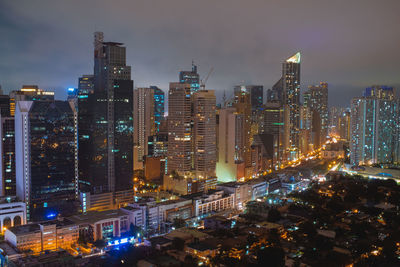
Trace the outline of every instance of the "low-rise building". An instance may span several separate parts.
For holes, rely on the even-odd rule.
[[[133,216],[131,220],[132,222],[135,220],[139,223],[134,225],[139,226],[145,231],[148,232],[163,232],[166,222],[172,222],[176,218],[185,219],[183,220],[189,219],[192,215],[193,206],[192,205],[192,201],[189,199],[179,199],[157,202],[152,198],[144,198],[136,202],[128,205],[125,209],[131,209],[130,213]]]
[[[234,193],[225,192],[222,190],[217,190],[213,189],[206,192],[202,192],[184,196],[182,197],[187,199],[191,199],[193,203],[194,212],[194,216],[203,216],[207,214],[210,214],[226,210],[235,208],[234,203]]]
[[[99,194],[92,194],[89,192],[80,192],[80,200],[81,204],[82,212],[93,211],[101,211],[117,209],[123,207],[132,202],[134,198],[134,193],[132,188],[128,190],[112,192],[107,192]]]
[[[128,231],[130,223],[129,220],[129,216],[124,210],[120,209],[118,210],[96,211],[91,211],[83,214],[75,215],[68,218],[75,223],[79,228],[79,234],[85,236],[87,240],[92,241],[103,239],[107,240],[113,237],[120,237],[121,233]]]
[[[69,247],[77,242],[79,235],[79,228],[73,221],[66,219],[61,220],[56,220],[33,224],[29,224],[12,227],[5,232],[5,240],[20,251],[32,251],[33,253],[37,253],[48,250],[52,251],[60,249],[68,249]]]
[[[9,228],[15,226],[22,225],[27,223],[26,214],[26,203],[22,202],[15,201],[15,198],[10,197],[7,197],[0,199],[0,224],[2,231],[2,232],[7,228]]]
[[[268,183],[263,179],[253,179],[246,182],[232,182],[220,184],[216,188],[225,192],[234,194],[234,207],[239,210],[243,210],[247,202],[254,200],[260,197],[264,197],[268,192]]]

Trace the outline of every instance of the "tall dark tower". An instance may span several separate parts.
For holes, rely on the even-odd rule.
[[[131,188],[131,183],[133,172],[133,82],[131,79],[131,67],[126,65],[126,50],[122,43],[112,42],[103,42],[103,32],[96,32],[94,43],[94,87],[93,94],[88,94],[90,108],[85,111],[91,119],[88,137],[90,140],[90,146],[80,154],[87,154],[88,164],[79,164],[80,173],[85,175],[79,178],[82,182],[81,190],[93,193],[114,192]]]
[[[300,121],[300,56],[301,58],[300,51],[294,55],[286,60],[282,65],[283,91],[284,119],[284,142],[288,160],[293,160],[299,158],[299,143]]]

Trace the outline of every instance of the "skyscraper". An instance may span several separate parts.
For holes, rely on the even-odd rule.
[[[197,66],[192,61],[192,70],[190,71],[181,71],[179,74],[179,79],[180,83],[190,84],[191,91],[192,93],[198,91],[200,88],[200,77],[198,73],[197,72]]]
[[[192,115],[191,86],[187,83],[170,83],[170,86],[168,94],[168,173],[170,174],[174,171],[179,173],[181,175],[189,175],[193,168],[193,159],[192,144],[193,140],[192,131]]]
[[[40,101],[17,101],[15,117],[16,163],[17,197],[27,204],[27,219],[42,220],[52,218],[59,213],[66,215],[74,211],[72,203],[77,197],[78,193],[77,148],[77,116],[74,104],[64,101],[57,101],[52,100]]]
[[[284,121],[283,123],[284,115],[283,117],[284,112],[281,103],[277,102],[267,102],[264,109],[263,121],[263,125],[261,133],[264,134],[270,134],[274,137],[273,140],[273,164],[278,168],[283,159],[283,127]]]
[[[11,196],[15,196],[16,192],[15,167],[15,128],[14,117],[10,117],[10,99],[8,95],[0,95],[0,151],[1,155],[0,164],[0,195]]]
[[[236,112],[242,115],[242,126],[241,130],[242,132],[241,137],[242,137],[240,149],[240,154],[238,158],[243,163],[244,173],[244,179],[250,179],[253,175],[252,171],[251,154],[251,146],[253,139],[251,132],[251,114],[252,114],[251,110],[251,106],[250,93],[243,91],[239,91],[241,92],[235,93],[233,106],[236,108]]]
[[[10,92],[10,115],[14,117],[15,110],[15,106],[17,101],[25,101],[46,100],[54,100],[54,92],[50,91],[44,91],[43,89],[39,89],[37,85],[23,85],[23,87],[19,90],[14,91]]]
[[[134,169],[143,169],[143,157],[148,155],[148,140],[150,136],[156,135],[159,130],[159,126],[164,116],[164,94],[158,87],[154,87],[150,88],[138,88],[134,90],[134,161]]]
[[[299,142],[300,120],[300,56],[301,58],[300,51],[294,55],[286,60],[282,65],[283,91],[284,119],[284,134],[285,138],[284,142],[285,146],[285,151],[287,155],[287,159],[290,160],[297,159],[299,155]]]
[[[267,90],[267,97],[266,101],[269,102],[278,102],[282,103],[283,101],[283,78],[281,77],[273,86],[272,88]]]
[[[315,132],[317,136],[315,137],[314,148],[318,148],[326,141],[326,137],[328,134],[329,117],[328,116],[328,84],[324,82],[321,82],[320,85],[314,86],[309,86],[307,91],[304,94],[304,106],[308,107],[313,112],[317,112],[319,116],[319,120],[320,128],[317,132],[315,126],[313,132]],[[312,124],[316,123],[316,121]]]
[[[94,60],[93,95],[91,91],[91,85],[90,76],[84,84],[86,88],[81,87],[79,99],[88,98],[86,107],[81,109],[78,103],[79,118],[90,119],[90,123],[85,128],[85,133],[80,134],[80,140],[85,139],[85,148],[80,147],[80,162],[79,167],[81,187],[82,192],[101,193],[130,189],[133,175],[133,82],[131,78],[131,67],[126,65],[126,50],[122,43],[112,42],[103,42],[103,32],[96,32],[94,44]],[[79,82],[84,82],[84,76]]]
[[[260,110],[262,107],[264,99],[263,97],[264,91],[264,89],[262,85],[241,85],[239,86],[235,86],[234,89],[234,94],[238,93],[242,91],[248,92],[250,94],[251,104],[252,111]]]
[[[216,98],[213,90],[200,90],[193,94],[193,120],[194,128],[193,126],[194,149],[194,168],[197,176],[201,179],[209,177],[216,177]]]
[[[398,100],[394,98],[394,90],[385,90],[375,90],[371,91],[368,87],[363,97],[353,98],[351,105],[351,140],[350,144],[351,158],[351,163],[356,165],[361,164],[384,163],[393,163],[397,160],[398,146],[398,115],[399,105]]]

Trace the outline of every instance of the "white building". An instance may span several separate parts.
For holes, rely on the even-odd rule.
[[[14,227],[12,226],[22,225],[27,223],[26,212],[26,204],[23,202],[7,202],[7,198],[5,198],[3,203],[0,204],[0,225],[3,232],[6,228]]]
[[[202,192],[184,196],[187,199],[191,199],[193,203],[194,213],[195,216],[200,216],[204,215],[218,212],[230,209],[234,209],[234,193],[227,193],[222,190],[210,190],[206,193]]]

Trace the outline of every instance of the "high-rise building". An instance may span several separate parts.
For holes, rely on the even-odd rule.
[[[281,103],[277,102],[267,102],[264,108],[263,123],[261,134],[269,134],[273,136],[273,163],[275,167],[279,167],[283,159],[283,155],[284,151],[283,142],[284,111]]]
[[[350,141],[351,123],[351,114],[350,110],[346,109],[344,109],[344,110],[339,118],[338,123],[338,133],[341,139],[343,139],[347,141]]]
[[[35,101],[20,101],[16,102],[15,125],[15,140],[16,176],[17,186],[16,191],[17,197],[27,204],[27,220],[42,220],[51,218],[60,213],[64,215],[75,212],[73,202],[78,196],[77,146],[77,115],[74,104],[64,101],[58,101],[50,100],[44,101],[39,100]]]
[[[313,113],[317,112],[319,116],[318,126],[320,123],[320,134],[314,127],[313,131],[317,135],[314,140],[313,145],[314,143],[314,148],[319,148],[326,141],[326,137],[328,134],[329,117],[328,116],[328,84],[324,82],[321,82],[320,85],[314,86],[309,86],[307,91],[304,94],[304,106],[308,107]],[[313,123],[314,126],[314,120]]]
[[[144,157],[148,155],[148,138],[157,134],[159,130],[159,126],[164,117],[164,94],[158,87],[153,87],[151,88],[138,88],[134,90],[134,170],[143,169]]]
[[[263,99],[264,89],[262,85],[241,85],[239,86],[235,86],[234,89],[234,93],[236,94],[241,92],[242,91],[246,92],[250,94],[251,104],[252,111],[260,110],[262,107],[263,103]]]
[[[363,97],[352,98],[351,107],[351,140],[350,144],[351,158],[351,163],[356,165],[361,164],[386,163],[393,163],[397,161],[398,145],[398,129],[397,131],[399,116],[399,106],[398,100],[394,98],[394,90],[382,90],[379,94],[379,90],[371,90],[368,87]]]
[[[198,91],[200,88],[200,77],[198,73],[197,72],[197,66],[192,61],[192,70],[190,71],[181,71],[179,74],[179,79],[180,83],[189,84],[190,84],[191,91],[192,93]]]
[[[201,179],[208,177],[216,177],[216,98],[213,90],[200,90],[193,94],[193,118],[194,158],[194,168],[197,176]]]
[[[170,175],[173,171],[177,172],[181,175],[189,175],[193,168],[193,156],[192,145],[193,141],[192,130],[192,109],[191,86],[187,83],[170,83],[170,86],[168,94],[168,172]]]
[[[253,136],[251,130],[252,123],[251,118],[251,106],[250,93],[243,91],[239,91],[241,92],[235,93],[233,106],[236,108],[236,112],[242,115],[242,126],[241,131],[242,131],[241,135],[242,139],[240,142],[239,150],[240,152],[238,159],[240,161],[243,163],[244,173],[244,179],[250,179],[253,175],[252,170],[251,149],[251,145],[253,142]]]
[[[44,91],[43,89],[39,89],[37,85],[23,85],[23,87],[19,90],[14,91],[10,92],[10,115],[14,117],[15,111],[15,106],[17,101],[25,101],[46,100],[54,100],[54,92],[50,91]]]
[[[0,116],[0,151],[1,155],[0,164],[0,178],[1,196],[16,196],[16,177],[15,154],[15,126],[14,117],[6,117]]]
[[[84,132],[80,132],[79,140],[86,140],[84,147],[80,146],[79,156],[80,187],[83,192],[89,192],[93,194],[131,189],[133,174],[133,82],[131,78],[131,67],[126,65],[126,49],[122,43],[112,42],[103,42],[103,32],[96,32],[94,43],[94,64],[93,93],[91,93],[92,84],[91,77],[81,77],[80,82],[81,90],[77,99],[84,100],[87,95],[86,107],[81,109],[78,102],[79,118],[89,121]]]
[[[284,138],[285,136],[284,145],[286,154],[288,160],[293,160],[299,158],[299,143],[300,121],[300,56],[301,58],[300,51],[294,55],[286,60],[282,65],[283,91],[284,119]]]
[[[267,92],[267,102],[278,102],[282,103],[283,101],[283,79],[282,77],[273,85],[272,89],[268,89]]]

